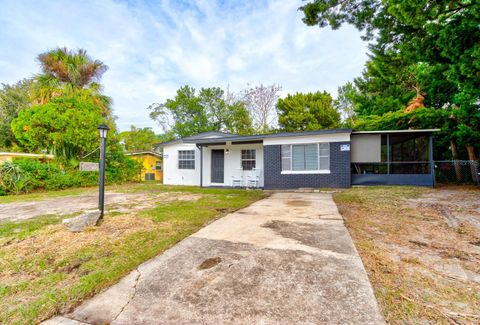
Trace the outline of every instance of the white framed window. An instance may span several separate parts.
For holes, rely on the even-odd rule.
[[[329,143],[315,143],[313,144],[304,144],[282,145],[281,148],[281,155],[282,173],[315,173],[330,172],[330,148]]]
[[[178,153],[178,169],[195,169],[195,151],[193,150],[179,150]]]
[[[242,149],[241,152],[241,165],[243,170],[252,170],[257,167],[256,166],[256,150],[254,149]]]

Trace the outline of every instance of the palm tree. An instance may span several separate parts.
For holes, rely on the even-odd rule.
[[[99,81],[103,74],[108,68],[101,60],[93,60],[83,48],[76,51],[71,51],[64,47],[51,50],[41,54],[37,58],[41,67],[42,73],[35,77],[35,84],[33,88],[33,101],[39,104],[43,104],[55,97],[66,95],[79,95],[84,98],[88,98],[101,107],[104,115],[108,115],[110,112],[111,99],[101,93],[102,87]]]
[[[40,54],[38,57],[44,75],[53,77],[61,82],[70,84],[78,88],[84,88],[99,80],[108,67],[99,60],[93,60],[84,49],[79,49],[77,52],[71,51],[64,47],[65,48],[59,48]]]

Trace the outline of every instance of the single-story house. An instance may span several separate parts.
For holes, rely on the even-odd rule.
[[[151,151],[136,151],[134,152],[130,152],[126,153],[127,156],[138,161],[142,162],[142,168],[140,176],[140,179],[144,181],[151,180],[158,181],[162,181],[163,179],[162,157],[159,153]]]
[[[268,189],[290,189],[310,187],[349,187],[353,185],[365,185],[386,184],[434,186],[432,134],[436,129],[423,130],[381,131],[353,132],[349,129],[324,130],[243,136],[220,132],[208,132],[159,144],[163,151],[164,173],[164,184],[181,185],[246,187],[258,187]]]

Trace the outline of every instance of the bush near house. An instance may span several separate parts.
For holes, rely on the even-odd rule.
[[[16,159],[12,162],[6,162],[0,165],[0,195],[18,194],[31,192],[37,190],[58,190],[73,187],[80,187],[95,186],[98,182],[98,172],[83,172],[73,167],[65,167],[57,162],[44,162],[33,159]],[[140,172],[141,166],[135,161],[118,152],[113,152],[107,160],[106,173],[106,183],[111,184],[122,183],[136,180]]]

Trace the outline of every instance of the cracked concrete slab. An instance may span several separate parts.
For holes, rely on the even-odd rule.
[[[130,301],[135,294],[137,282],[140,276],[139,270],[135,270],[121,280],[121,281],[104,292],[87,301],[76,309],[74,312],[69,315],[70,318],[90,324],[108,324],[115,320],[119,314],[123,311],[125,307]]]
[[[384,320],[379,311],[373,292],[362,263],[330,195],[321,193],[283,193],[278,193],[218,220],[202,229],[157,257],[144,263],[119,283],[78,307],[72,314],[65,316],[75,320],[91,324],[150,324],[154,323],[171,324],[316,324],[383,324]]]

